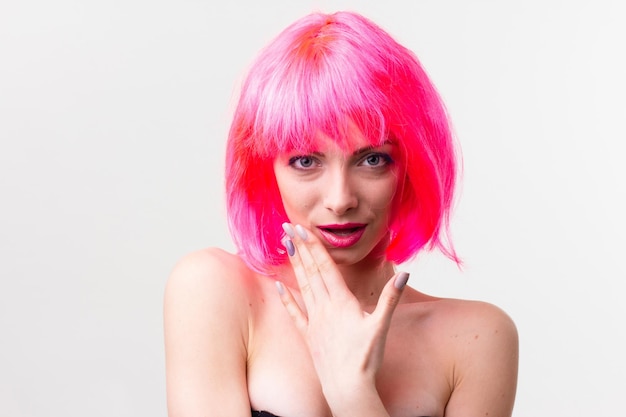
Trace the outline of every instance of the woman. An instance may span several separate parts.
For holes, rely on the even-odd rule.
[[[421,249],[439,249],[455,262],[459,261],[446,236],[455,180],[456,165],[452,134],[442,101],[414,55],[369,20],[353,13],[342,12],[330,15],[312,13],[286,28],[256,59],[243,86],[228,139],[226,177],[229,224],[239,252],[236,256],[214,248],[187,255],[175,268],[166,288],[165,307],[168,409],[171,417],[208,415],[251,416],[276,415],[287,417],[362,416],[511,416],[516,387],[518,344],[515,326],[505,313],[490,304],[432,297],[407,286],[408,274],[395,271],[395,266],[414,257]]]

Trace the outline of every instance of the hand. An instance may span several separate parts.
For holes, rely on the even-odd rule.
[[[316,236],[298,225],[295,229],[289,224],[285,224],[284,228],[289,238],[285,243],[307,312],[302,310],[289,290],[277,282],[282,301],[293,321],[307,342],[315,368],[327,400],[332,409],[332,401],[346,399],[346,393],[350,394],[366,386],[375,389],[375,376],[382,363],[386,338],[393,313],[397,305],[408,277],[406,273],[395,274],[384,286],[375,309],[371,314],[363,311],[359,302],[346,285],[342,276],[331,257]]]

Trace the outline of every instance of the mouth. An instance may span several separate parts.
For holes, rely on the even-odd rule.
[[[347,223],[345,224],[331,224],[318,226],[318,231],[319,229],[323,238],[332,246],[339,248],[344,248],[352,246],[358,242],[363,234],[367,225],[368,224],[354,223]]]

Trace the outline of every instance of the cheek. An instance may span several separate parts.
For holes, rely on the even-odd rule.
[[[397,187],[397,182],[394,176],[393,178],[388,181],[381,181],[369,189],[369,193],[373,196],[370,200],[371,208],[380,211],[390,210],[393,205]]]
[[[312,201],[314,193],[305,186],[307,185],[297,181],[292,181],[282,178],[281,179],[277,178],[278,189],[282,200],[285,211],[290,220],[294,220],[300,216],[305,214],[308,209],[312,206]]]

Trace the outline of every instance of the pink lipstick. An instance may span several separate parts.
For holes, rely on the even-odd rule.
[[[330,245],[339,248],[346,248],[352,246],[358,242],[362,236],[367,225],[359,223],[347,223],[343,224],[330,224],[317,226],[323,236]]]

